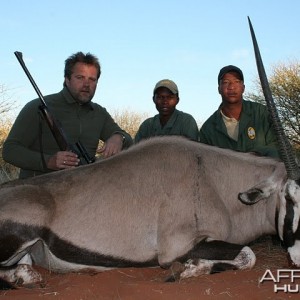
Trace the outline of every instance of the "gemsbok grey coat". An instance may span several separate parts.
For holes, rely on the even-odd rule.
[[[264,234],[278,234],[285,244],[292,263],[300,268],[300,171],[280,123],[263,66],[252,26],[249,18],[250,26],[260,78],[270,114],[274,124],[283,162],[269,158],[240,153],[201,144],[177,137],[160,137],[147,140],[111,158],[91,165],[25,180],[4,184],[0,188],[0,278],[10,282],[32,283],[41,281],[41,276],[29,265],[33,263],[58,272],[78,271],[89,268],[100,270],[111,268],[133,266],[157,266],[168,267],[177,262],[185,264],[174,273],[174,278],[183,278],[230,269],[240,269],[251,268],[255,262],[255,255],[245,244]]]
[[[178,137],[158,137],[143,142],[109,159],[90,165],[24,180],[20,180],[2,185],[0,191],[0,264],[4,267],[11,267],[13,271],[0,273],[0,277],[10,281],[18,280],[19,269],[31,262],[57,272],[77,271],[89,268],[100,269],[135,266],[156,266],[169,267],[173,262],[178,261],[185,264],[179,275],[182,278],[229,269],[251,268],[255,262],[255,255],[245,244],[264,234],[275,234],[278,228],[281,239],[289,242],[288,250],[294,263],[300,266],[299,221],[300,190],[299,182],[288,180],[283,163],[270,158],[261,157],[205,145]],[[42,280],[37,273],[30,271],[30,276],[22,279],[23,283]],[[246,203],[258,202],[254,205],[245,205],[240,200]]]

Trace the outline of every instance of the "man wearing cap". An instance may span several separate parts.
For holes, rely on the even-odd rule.
[[[197,124],[194,118],[189,114],[183,112],[176,109],[176,106],[179,102],[179,94],[177,85],[171,80],[167,79],[163,79],[156,84],[153,93],[153,101],[159,114],[145,120],[140,126],[135,137],[135,143],[147,138],[154,136],[171,135],[179,135],[184,136],[194,141],[198,141],[198,132],[199,132]]]
[[[229,64],[221,69],[218,76],[218,91],[222,98],[222,102],[217,111],[214,112],[202,126],[200,130],[200,142],[211,145],[243,152],[253,152],[259,155],[275,157],[279,157],[276,137],[274,131],[270,122],[267,107],[261,104],[243,100],[243,94],[245,89],[243,72],[237,67]]]

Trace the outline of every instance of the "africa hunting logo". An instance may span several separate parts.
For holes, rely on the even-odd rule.
[[[280,292],[289,293],[299,293],[300,291],[300,270],[286,269],[279,269],[273,272],[270,269],[266,270],[259,282],[262,283],[268,281],[273,281],[274,285],[274,292],[276,293]],[[298,278],[298,285],[296,282]]]

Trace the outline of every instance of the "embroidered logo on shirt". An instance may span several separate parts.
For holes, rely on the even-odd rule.
[[[253,140],[254,138],[255,140],[255,134],[256,136],[255,129],[253,127],[249,127],[247,131],[249,139]]]

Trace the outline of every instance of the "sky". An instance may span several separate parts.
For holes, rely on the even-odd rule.
[[[257,71],[247,16],[249,16],[253,25],[267,74],[276,63],[300,58],[299,19],[300,0],[212,0],[208,1],[194,0],[93,0],[86,1],[71,0],[15,0],[2,2],[0,12],[1,43],[0,52],[0,85],[5,85],[16,104],[15,115],[28,102],[38,96],[13,53],[17,51],[22,52],[27,67],[43,95],[55,93],[62,89],[63,82],[64,60],[77,51],[89,52],[97,56],[101,64],[102,72],[93,101],[106,108],[112,115],[114,111],[130,111],[151,116],[157,113],[152,98],[154,85],[161,79],[171,79],[178,85],[180,101],[176,108],[194,116],[198,123],[203,123],[220,105],[220,96],[217,90],[217,75],[223,66],[232,64],[241,68],[244,73],[246,90],[250,91],[253,82],[257,77]]]

